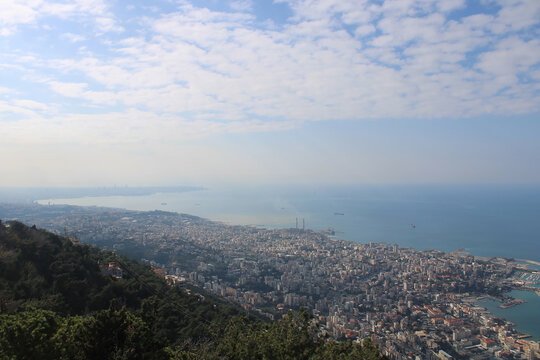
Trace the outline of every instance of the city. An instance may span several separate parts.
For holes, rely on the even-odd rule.
[[[159,211],[145,212],[93,207],[18,205],[0,205],[0,217],[6,220],[15,219],[66,235],[75,240],[120,252],[139,259],[149,264],[173,284],[197,286],[232,303],[273,320],[278,319],[290,309],[307,308],[330,338],[359,340],[369,337],[380,345],[382,353],[393,359],[456,358],[487,359],[493,358],[532,359],[540,357],[540,344],[515,330],[512,324],[489,313],[481,304],[483,298],[495,299],[505,306],[517,305],[504,293],[515,288],[534,291],[530,286],[540,277],[540,273],[522,263],[503,258],[477,258],[461,250],[449,253],[436,250],[420,251],[388,243],[358,244],[329,237],[326,233],[300,229],[264,229],[246,226],[233,226],[188,215]]]

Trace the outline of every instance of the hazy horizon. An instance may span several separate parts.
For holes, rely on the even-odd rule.
[[[230,0],[189,0],[122,3],[110,0],[25,0],[0,2],[0,147],[0,187],[60,187],[202,185],[211,183],[278,184],[540,184],[540,2],[536,0],[507,1],[423,0],[348,1],[336,0]]]

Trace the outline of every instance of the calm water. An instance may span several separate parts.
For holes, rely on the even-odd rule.
[[[337,237],[357,242],[388,242],[420,249],[436,248],[449,252],[463,247],[476,256],[499,256],[520,258],[540,261],[540,186],[522,186],[518,187],[502,186],[373,186],[351,187],[216,187],[206,190],[178,193],[168,193],[139,196],[89,197],[70,199],[52,199],[39,201],[43,203],[107,206],[138,210],[164,210],[186,213],[235,224],[257,225],[268,227],[294,227],[298,217],[300,226],[304,218],[306,227],[317,230],[332,228],[338,231]],[[540,297],[533,293],[525,292],[513,292],[514,296],[524,299],[529,302],[506,310],[497,308],[497,303],[483,303],[492,312],[515,323],[519,330],[540,339]]]
[[[540,261],[540,187],[480,186],[459,187],[431,186],[294,187],[217,187],[206,190],[178,193],[167,193],[144,196],[85,197],[81,198],[44,200],[40,203],[107,206],[138,210],[166,210],[186,213],[235,224],[245,224],[272,227],[294,227],[296,217],[301,227],[304,218],[306,227],[317,230],[334,228],[339,238],[363,243],[370,242],[395,242],[402,246],[410,246],[420,249],[434,248],[449,251],[464,248],[477,256],[507,256]]]
[[[502,303],[490,300],[482,300],[479,304],[495,315],[508,320],[514,323],[517,330],[524,333],[531,335],[533,340],[540,341],[540,296],[532,292],[513,290],[508,294],[515,298],[526,300],[528,302],[511,308],[503,309],[498,307]]]

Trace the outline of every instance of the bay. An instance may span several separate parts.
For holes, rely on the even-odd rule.
[[[510,321],[515,324],[515,328],[520,332],[531,335],[533,340],[540,341],[540,297],[535,292],[516,290],[514,290],[507,294],[517,299],[524,300],[528,302],[519,305],[504,309],[499,308],[500,303],[489,299],[483,300],[477,304],[484,307],[488,310],[488,311],[497,316]]]
[[[336,237],[361,243],[374,242],[387,242],[419,249],[436,249],[451,251],[462,248],[477,256],[499,256],[520,258],[540,261],[540,186],[464,186],[406,185],[373,186],[214,186],[203,190],[178,193],[162,193],[140,196],[115,196],[41,200],[39,203],[106,206],[136,210],[165,210],[191,214],[214,220],[235,224],[268,227],[296,227],[296,218],[301,228],[303,220],[306,227],[316,230],[336,229]]]
[[[314,230],[335,229],[337,238],[363,243],[374,242],[396,243],[400,246],[421,249],[439,249],[445,251],[465,249],[473,255],[489,257],[497,256],[540,261],[540,186],[477,185],[473,186],[410,185],[334,186],[224,186],[217,185],[202,190],[177,193],[160,193],[138,196],[107,196],[40,200],[41,204],[65,204],[85,206],[103,206],[145,211],[162,210],[191,214],[218,221],[234,224],[274,228],[285,227],[305,226]],[[540,339],[540,297],[531,292],[515,291],[510,294],[528,302],[509,309],[500,309],[497,303],[483,303],[491,312],[515,323],[518,330],[533,335],[535,339]]]

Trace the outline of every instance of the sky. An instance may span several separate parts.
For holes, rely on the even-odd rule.
[[[536,0],[273,0],[129,1],[113,0],[0,0],[0,186],[23,186],[202,185],[219,182],[259,184],[468,183],[540,183],[540,1]]]

